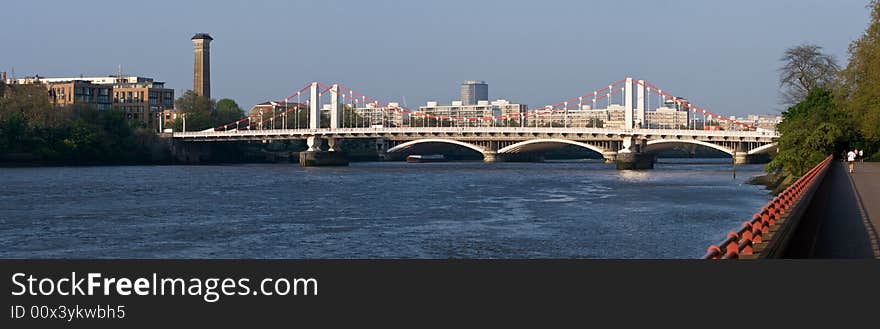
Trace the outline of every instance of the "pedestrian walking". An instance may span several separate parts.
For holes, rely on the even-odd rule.
[[[856,155],[855,151],[849,151],[847,154],[847,160],[850,174],[854,172],[854,163]]]
[[[858,153],[858,157],[860,162],[863,162],[864,157],[863,154],[863,150],[859,150]]]

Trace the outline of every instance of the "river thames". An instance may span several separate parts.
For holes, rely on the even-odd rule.
[[[734,180],[729,159],[664,159],[651,171],[617,171],[611,165],[588,161],[548,163],[501,163],[457,162],[441,163],[363,162],[335,168],[301,168],[294,164],[251,164],[241,165],[0,168],[0,258],[534,258],[696,258],[746,220],[771,197],[765,187],[745,184],[746,179],[761,174],[763,165],[739,165]]]

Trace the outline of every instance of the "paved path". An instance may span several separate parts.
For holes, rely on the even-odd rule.
[[[880,228],[880,163],[856,163],[855,172],[849,173],[844,163],[836,161],[826,177],[830,194],[827,205],[823,211],[823,218],[812,254],[814,258],[880,258],[880,239],[878,239],[878,228]]]

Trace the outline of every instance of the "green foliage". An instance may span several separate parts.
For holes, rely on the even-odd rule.
[[[783,113],[784,120],[776,127],[781,136],[778,142],[779,152],[767,167],[772,170],[781,170],[786,173],[799,177],[830,154],[837,154],[848,148],[850,143],[857,138],[854,132],[852,120],[847,112],[842,110],[836,105],[831,92],[822,88],[815,88],[810,92],[805,100],[791,107]]]
[[[175,131],[183,131],[184,120],[186,124],[185,130],[190,131],[197,131],[214,127],[214,119],[216,111],[216,105],[214,101],[206,97],[198,95],[193,90],[187,90],[184,94],[175,101],[175,107],[179,114],[178,118],[171,124]]]
[[[41,85],[7,85],[4,95],[0,95],[0,161],[24,160],[74,164],[142,162],[147,161],[159,161],[166,155],[155,133],[148,129],[129,124],[120,110],[99,111],[86,107],[56,107],[49,104],[45,86]]]
[[[222,99],[216,102],[206,97],[198,95],[191,90],[187,90],[184,94],[175,101],[175,105],[176,109],[180,114],[176,120],[171,124],[175,131],[182,131],[185,120],[187,131],[195,131],[213,128],[241,119],[245,113],[233,99]]]
[[[865,140],[854,147],[866,148],[869,154],[878,152],[878,144],[880,144],[880,1],[875,0],[869,5],[872,9],[871,22],[863,36],[852,43],[849,48],[850,60],[846,67],[841,73],[840,86],[837,93],[839,102],[856,120],[858,130]]]
[[[213,125],[217,126],[229,123],[240,119],[244,116],[244,112],[234,100],[226,98],[219,100],[216,104],[216,109],[215,114],[213,118]]]
[[[840,155],[846,151],[856,148],[864,150],[866,154],[880,154],[878,147],[880,143],[880,1],[875,0],[870,2],[871,14],[871,22],[863,36],[851,43],[849,50],[850,59],[845,68],[839,72],[837,80],[824,83],[825,88],[813,88],[806,99],[788,109],[784,114],[784,121],[777,127],[781,135],[779,142],[779,152],[769,166],[767,170],[780,170],[798,177],[829,154]],[[806,69],[813,69],[808,64]]]

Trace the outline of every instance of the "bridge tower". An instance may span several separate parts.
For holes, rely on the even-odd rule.
[[[645,96],[646,98],[645,89],[645,80],[638,80],[637,84],[636,105],[636,110],[635,117],[636,124],[634,125],[638,128],[648,128],[645,124],[645,113],[647,110],[645,107]]]
[[[339,84],[333,84],[330,89],[331,99],[330,122],[330,130],[336,130],[341,128],[340,101]],[[340,150],[339,144],[336,138],[330,137],[332,138],[328,138],[328,151],[333,152]]]
[[[310,88],[309,113],[309,129],[316,129],[320,128],[320,94],[318,82],[312,82]],[[311,136],[307,138],[308,151],[313,152],[320,151],[321,143],[321,138],[317,136]]]
[[[336,129],[341,128],[340,119],[341,117],[339,85],[335,84],[330,87],[331,101],[330,124],[330,129]]]
[[[633,129],[634,116],[633,109],[633,95],[632,90],[633,78],[627,77],[625,81],[624,92],[625,123],[625,129]]]
[[[643,153],[645,145],[645,141],[631,132],[622,136],[622,147],[617,153],[615,159],[618,169],[648,169],[653,168],[653,158]],[[624,129],[630,131],[635,128],[635,122],[644,123],[644,85],[643,80],[639,80],[637,92],[637,109],[634,108],[633,99],[633,78],[627,77],[624,84],[624,100],[625,120]],[[635,114],[636,110],[639,113],[638,118]]]
[[[320,94],[318,82],[312,82],[310,87],[309,120],[309,129],[320,129]]]

